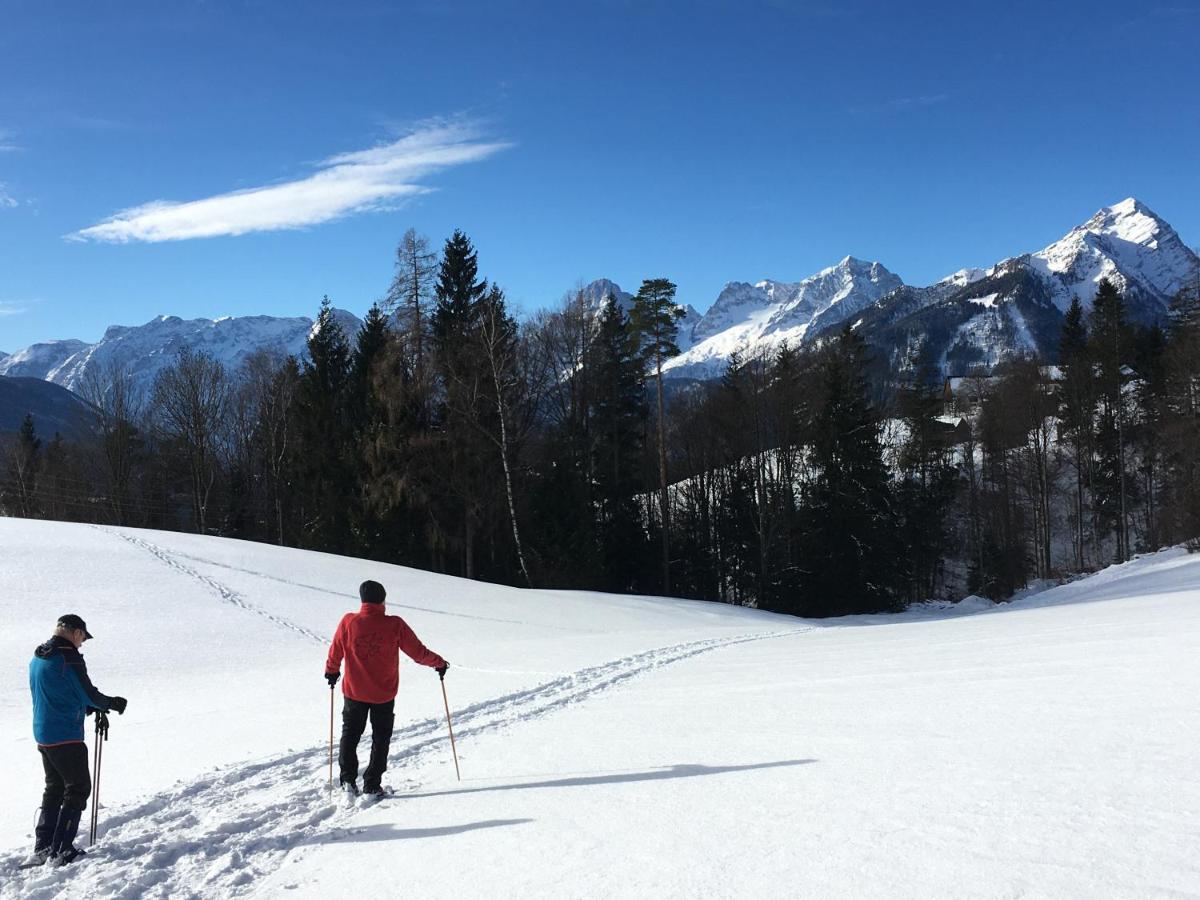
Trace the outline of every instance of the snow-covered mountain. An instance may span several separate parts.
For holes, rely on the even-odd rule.
[[[1131,198],[1097,211],[1096,215],[1041,251],[1004,260],[987,270],[964,270],[928,288],[896,290],[865,311],[859,326],[867,341],[897,368],[921,358],[938,365],[947,373],[964,373],[978,366],[989,367],[1016,355],[1030,352],[1054,359],[1063,315],[1075,295],[1089,310],[1100,280],[1107,277],[1122,290],[1130,319],[1146,324],[1162,320],[1179,290],[1200,277],[1200,259],[1167,223],[1137,199]]]
[[[795,283],[766,280],[755,283],[729,282],[707,312],[701,315],[691,304],[681,304],[685,313],[679,324],[677,343],[682,353],[668,362],[664,369],[671,377],[707,379],[719,376],[734,352],[778,347],[784,341],[799,345],[812,327],[828,328],[838,325],[904,283],[878,262],[868,262],[847,256],[840,263]],[[627,309],[633,297],[612,281],[601,278],[580,289],[587,307],[599,310],[606,297],[612,296]]]
[[[673,376],[708,378],[718,376],[735,351],[749,352],[776,347],[785,342],[800,344],[810,329],[838,326],[904,282],[878,262],[868,262],[848,256],[835,265],[795,283],[764,280],[756,283],[732,282],[725,286],[718,298],[686,337],[690,346],[668,364],[667,369]]]
[[[987,269],[965,268],[927,287],[909,286],[881,264],[851,257],[800,281],[729,282],[703,315],[684,301],[678,339],[681,354],[667,364],[668,375],[684,379],[717,377],[736,351],[745,355],[813,341],[850,323],[896,369],[922,358],[953,374],[991,366],[1020,353],[1031,352],[1054,358],[1063,314],[1075,294],[1089,307],[1100,278],[1109,278],[1123,289],[1131,318],[1143,322],[1161,320],[1181,287],[1200,279],[1200,258],[1163,219],[1138,200],[1130,198],[1102,210],[1041,251],[1008,258]],[[145,388],[182,346],[206,350],[232,369],[260,347],[303,356],[312,319],[259,316],[186,320],[164,315],[140,327],[113,326],[95,345],[75,340],[45,342],[0,357],[0,375],[38,377],[78,391],[88,373],[114,360],[131,370]],[[633,296],[603,277],[579,289],[589,310],[598,311],[609,296],[628,309]],[[356,332],[361,322],[349,312],[335,312],[349,335]]]
[[[989,367],[1026,351],[1054,358],[1064,312],[1076,294],[1088,309],[1101,278],[1109,278],[1123,290],[1130,318],[1145,323],[1161,320],[1179,289],[1198,278],[1200,259],[1168,224],[1138,200],[1131,198],[1104,209],[1043,250],[1006,259],[989,268],[964,268],[927,287],[908,286],[880,263],[849,258],[800,282],[729,282],[705,314],[685,319],[680,326],[680,353],[666,368],[673,377],[710,378],[718,376],[736,351],[744,355],[773,350],[785,341],[794,345],[811,342],[849,323],[897,369],[923,358],[949,372],[965,372],[977,366]],[[585,287],[586,296],[598,298],[613,290],[621,301],[629,297],[605,279]]]
[[[141,326],[110,326],[99,342],[91,344],[77,340],[63,340],[36,344],[0,359],[0,375],[40,378],[79,393],[91,373],[103,372],[112,364],[118,365],[131,373],[138,387],[148,390],[158,372],[171,363],[182,348],[207,352],[231,370],[235,370],[256,351],[264,349],[299,356],[306,354],[306,343],[315,322],[307,317],[252,316],[186,320],[164,314]],[[352,340],[361,324],[360,320],[350,312],[334,309],[335,317]]]
[[[1196,272],[1197,258],[1171,226],[1138,200],[1130,198],[1100,210],[1087,222],[1077,227],[1060,240],[1028,257],[1028,265],[1049,284],[1055,305],[1065,311],[1075,294],[1086,304],[1091,302],[1100,279],[1108,278],[1123,290],[1127,307],[1136,318],[1154,318],[1161,314],[1171,300]]]

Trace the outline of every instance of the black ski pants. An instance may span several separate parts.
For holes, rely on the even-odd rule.
[[[88,767],[88,746],[82,742],[69,743],[38,748],[41,755],[45,774],[45,785],[42,802],[42,810],[52,810],[61,807],[82,811],[86,808],[92,785]]]
[[[380,787],[382,776],[385,770],[394,723],[394,699],[385,703],[371,704],[344,697],[342,717],[343,721],[339,753],[340,781],[344,783],[353,783],[357,777],[358,771],[357,748],[369,718],[372,730],[370,761],[363,775],[363,789],[368,791]]]

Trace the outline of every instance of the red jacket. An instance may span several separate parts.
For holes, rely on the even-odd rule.
[[[446,664],[442,657],[426,648],[402,618],[388,615],[383,604],[363,603],[359,612],[346,614],[340,621],[327,657],[326,673],[337,673],[344,657],[346,665],[343,686],[344,696],[365,703],[385,703],[395,698],[398,688],[398,651],[402,651],[418,664],[436,668]]]

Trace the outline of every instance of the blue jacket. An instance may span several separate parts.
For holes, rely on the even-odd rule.
[[[84,741],[84,715],[93,708],[108,712],[112,699],[98,691],[91,682],[82,656],[71,642],[65,638],[55,636],[36,648],[29,667],[29,680],[33,703],[33,726],[35,741],[42,746]]]

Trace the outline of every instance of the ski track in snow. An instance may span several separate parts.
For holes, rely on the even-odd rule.
[[[328,747],[324,745],[270,759],[219,770],[122,810],[103,810],[100,842],[90,857],[68,868],[21,871],[17,867],[27,850],[0,856],[0,897],[21,897],[39,900],[65,896],[128,898],[188,898],[241,896],[252,890],[258,880],[274,872],[291,850],[352,836],[356,808],[329,801],[327,793]],[[459,744],[469,744],[470,737],[536,719],[584,701],[649,672],[715,650],[749,642],[798,635],[815,629],[803,628],[700,640],[649,650],[578,671],[529,688],[468,706],[453,713]],[[427,718],[395,732],[388,766],[393,781],[405,781],[413,766],[435,753],[448,752],[444,721]],[[215,583],[173,562],[165,553],[159,558],[205,582],[230,602],[261,614],[261,610],[229,597]],[[137,539],[119,535],[151,552],[160,549]]]
[[[222,568],[290,586],[358,602],[358,595],[334,590],[288,579],[180,552],[175,551],[170,554],[177,559],[185,559],[211,566]],[[482,616],[402,603],[389,599],[388,604],[389,608],[407,609],[433,614],[480,621],[485,621],[562,631],[600,633],[593,629],[582,629],[564,626],[524,622],[519,620]]]
[[[176,555],[156,544],[122,532],[99,526],[92,526],[103,532],[117,537],[149,553],[171,568],[203,584],[218,595],[223,601],[264,618],[275,624],[315,641],[324,646],[329,644],[328,639],[308,630],[301,626],[251,603],[240,594],[227,586],[198,572],[179,561]]]

